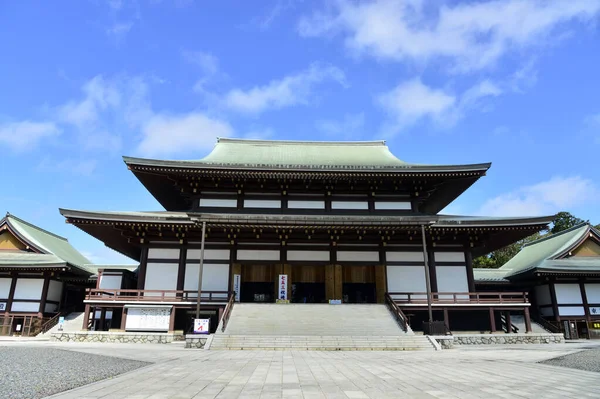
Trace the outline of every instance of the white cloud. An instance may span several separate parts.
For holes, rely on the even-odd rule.
[[[476,214],[490,216],[531,216],[550,215],[562,211],[569,210],[574,207],[593,201],[599,193],[597,187],[593,181],[578,176],[566,177],[557,176],[547,181],[524,187],[509,193],[500,195],[485,202]]]
[[[216,73],[219,69],[218,61],[217,57],[210,53],[202,51],[195,51],[183,50],[182,53],[183,58],[187,61],[198,66],[207,74],[211,75]]]
[[[121,99],[121,94],[113,82],[106,81],[102,76],[98,75],[83,85],[82,90],[84,94],[83,100],[75,101],[70,101],[60,107],[58,111],[59,116],[62,121],[76,126],[80,128],[86,127],[97,122],[100,113],[109,108],[115,108],[119,106]]]
[[[345,86],[346,82],[344,72],[335,66],[314,64],[307,69],[296,74],[289,75],[281,79],[274,80],[263,86],[258,86],[245,90],[237,88],[229,91],[221,98],[222,105],[226,108],[246,114],[257,114],[272,109],[279,109],[295,105],[306,105],[313,100],[315,86],[328,81],[333,81]]]
[[[176,115],[156,114],[145,123],[142,127],[143,138],[137,150],[147,156],[170,155],[183,152],[190,152],[207,149],[213,146],[216,137],[227,137],[232,135],[233,129],[228,123],[208,116],[200,112],[192,112],[192,113]]]
[[[106,29],[106,35],[113,37],[118,40],[122,39],[126,35],[130,32],[134,24],[130,21],[131,22],[121,22],[115,23]]]
[[[368,54],[377,58],[401,61],[409,60],[421,63],[437,58],[449,60],[454,71],[464,72],[481,69],[495,64],[497,60],[511,50],[527,48],[552,41],[553,35],[569,21],[590,21],[600,13],[600,3],[596,0],[502,0],[453,3],[418,0],[401,1],[389,0],[361,1],[337,0],[328,11],[315,12],[312,16],[301,18],[298,25],[298,31],[302,36],[311,37],[342,34],[348,49],[359,54]]]
[[[363,130],[365,122],[365,116],[363,112],[355,114],[345,114],[341,120],[321,120],[316,123],[316,128],[327,135],[335,137],[339,139],[350,140],[361,138],[363,135]]]
[[[33,148],[38,145],[40,141],[47,138],[54,137],[60,134],[61,130],[55,123],[50,121],[44,122],[35,122],[25,121],[15,122],[0,124],[0,144],[5,145],[16,151],[25,151]]]

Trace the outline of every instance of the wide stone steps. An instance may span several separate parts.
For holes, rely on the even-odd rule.
[[[292,336],[266,336],[214,335],[210,350],[396,350],[400,351],[409,350],[435,350],[434,346],[427,337],[415,335],[395,336]]]

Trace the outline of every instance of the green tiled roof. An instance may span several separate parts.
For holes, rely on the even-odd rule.
[[[8,214],[0,221],[0,225],[7,223],[14,233],[21,239],[26,242],[32,247],[46,255],[50,255],[61,261],[77,268],[87,273],[91,273],[89,269],[86,265],[92,263],[71,245],[66,238],[57,235],[43,229],[19,218],[13,215]],[[0,253],[0,257],[9,256],[9,252],[4,253]],[[42,263],[45,259],[39,258]],[[35,259],[31,257],[31,262]]]
[[[243,168],[262,169],[275,169],[282,168],[295,170],[299,169],[316,170],[403,170],[408,171],[415,170],[448,171],[452,170],[463,171],[484,171],[491,167],[489,163],[469,165],[425,165],[408,163],[399,159],[393,155],[384,141],[350,142],[246,140],[219,138],[212,152],[202,159],[198,160],[178,161],[155,160],[124,157],[125,163],[153,166],[190,168],[205,167]]]
[[[0,251],[0,266],[37,266],[41,267],[46,266],[54,266],[58,267],[68,265],[65,261],[52,254],[43,254],[21,251]]]

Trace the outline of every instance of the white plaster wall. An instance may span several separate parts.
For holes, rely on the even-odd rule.
[[[14,296],[14,300],[21,299],[41,299],[44,281],[44,279],[32,279],[18,278],[16,286]]]
[[[460,262],[464,263],[466,262],[465,257],[465,253],[463,252],[435,252],[434,254],[434,258],[436,262]]]
[[[361,210],[368,210],[368,202],[366,201],[332,201],[332,209],[340,209]]]
[[[7,299],[9,295],[12,282],[12,278],[0,278],[0,298],[2,298]]]
[[[287,259],[290,261],[330,261],[330,251],[313,251],[291,250],[287,251]]]
[[[180,249],[176,248],[149,248],[148,255],[148,259],[171,259],[175,260],[179,259]]]
[[[230,260],[230,250],[226,249],[205,249],[204,254],[204,260]],[[190,249],[187,253],[187,260],[199,260],[201,256],[201,249]]]
[[[467,276],[466,266],[436,266],[437,287],[439,293],[449,292],[458,293],[468,293],[469,291]],[[445,299],[452,298],[452,295],[440,295],[440,299]],[[456,296],[461,299],[468,299],[468,294],[463,296]]]
[[[59,281],[54,280],[50,280],[49,285],[47,296],[46,300],[55,301],[60,301],[62,296],[63,283]]]
[[[201,198],[199,204],[200,207],[216,207],[233,208],[237,207],[237,200],[235,199],[219,199]]]
[[[590,284],[585,284],[585,287],[588,304],[600,304],[600,284],[596,283],[588,283]]]
[[[378,202],[376,201],[374,205],[376,210],[411,210],[412,208],[411,203],[409,202],[404,201],[400,202]]]
[[[325,207],[325,201],[312,201],[292,200],[288,200],[288,208],[293,209],[324,209]]]
[[[38,302],[21,302],[16,301],[12,303],[12,305],[11,312],[39,312],[40,303]]]
[[[274,250],[237,250],[237,259],[240,260],[280,260],[280,251]]]
[[[571,307],[560,307],[559,305],[558,310],[560,316],[585,316],[584,306],[578,307],[579,306]]]
[[[281,208],[281,200],[244,200],[244,207],[247,208]]]
[[[536,286],[535,289],[536,300],[538,305],[547,305],[552,303],[551,298],[550,289],[549,285],[545,285],[541,286]]]
[[[109,275],[101,275],[99,284],[99,288],[104,289],[119,289],[121,288],[122,280],[122,275],[117,276]]]
[[[424,257],[422,252],[386,252],[386,262],[417,262],[424,263]]]
[[[424,266],[387,266],[387,280],[388,292],[405,292],[409,293],[414,292],[427,292],[426,286],[425,271]],[[415,299],[425,299],[427,295],[421,295],[419,296],[414,296]],[[405,296],[393,296],[397,299],[405,299],[408,297],[404,295]]]
[[[147,265],[144,289],[147,290],[176,290],[177,286],[178,264],[156,263],[149,263]],[[161,293],[146,293],[147,296],[159,296]]]
[[[372,251],[337,251],[337,261],[364,261],[379,262],[379,253]]]
[[[228,291],[229,275],[229,265],[219,264],[204,264],[203,267],[202,291]],[[186,268],[184,282],[184,290],[192,290],[197,291],[198,287],[198,278],[199,264],[195,263],[187,263]],[[189,296],[193,297],[197,297],[197,294],[190,293]],[[223,299],[227,298],[227,294],[222,294]],[[206,295],[202,295],[203,298]]]
[[[581,290],[579,284],[556,284],[555,289],[557,301],[558,304],[582,304]]]
[[[58,308],[58,305],[56,304],[46,303],[44,312],[49,313],[53,313],[57,312]]]

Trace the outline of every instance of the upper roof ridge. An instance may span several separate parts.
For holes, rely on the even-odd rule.
[[[329,145],[352,146],[387,146],[386,141],[384,140],[349,141],[324,141],[314,140],[310,141],[296,140],[271,140],[255,139],[233,138],[217,137],[217,143],[230,143],[253,144],[258,144],[271,145],[275,144],[288,145]]]
[[[560,236],[578,229],[586,225],[591,226],[589,222],[583,222],[578,224],[567,229],[561,231],[557,233],[550,234],[546,234],[546,235],[534,241],[528,243],[523,246],[523,248],[527,247],[546,241]]]
[[[68,239],[62,236],[56,234],[40,227],[7,212],[6,217],[3,219],[14,219],[20,222],[38,230],[44,233],[52,236],[65,241],[68,242]]]

